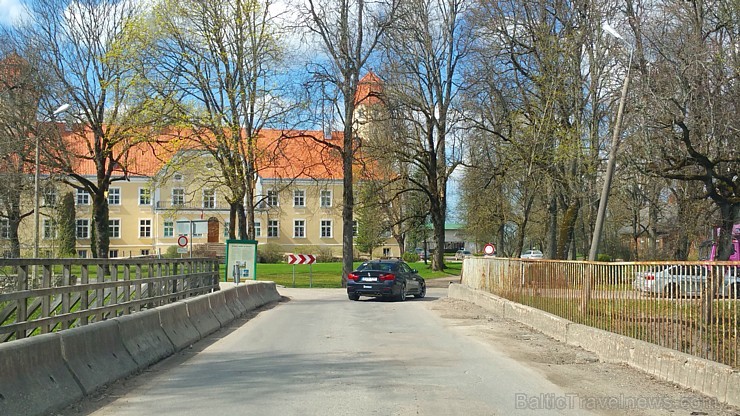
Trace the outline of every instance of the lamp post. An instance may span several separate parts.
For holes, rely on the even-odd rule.
[[[599,203],[598,211],[590,248],[589,257],[589,261],[595,261],[597,255],[599,242],[601,238],[611,184],[616,163],[616,157],[620,142],[620,138],[621,125],[630,79],[630,70],[633,53],[633,49],[615,29],[611,27],[608,23],[604,22],[602,29],[609,34],[622,41],[628,46],[629,52],[629,60],[621,91],[621,95],[611,141],[612,145],[609,152],[607,167],[605,174],[603,186]]]
[[[34,258],[39,259],[39,239],[40,217],[39,191],[40,159],[39,151],[40,143],[39,135],[35,134],[35,162],[34,185]],[[52,120],[57,115],[67,110],[71,106],[68,104],[63,104],[52,113],[49,119]]]

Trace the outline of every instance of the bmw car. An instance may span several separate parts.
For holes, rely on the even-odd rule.
[[[349,299],[354,301],[359,300],[360,296],[379,297],[404,301],[409,294],[422,299],[426,293],[426,287],[424,279],[418,275],[417,270],[413,269],[404,261],[392,260],[373,260],[362,263],[359,267],[348,275],[347,292]]]

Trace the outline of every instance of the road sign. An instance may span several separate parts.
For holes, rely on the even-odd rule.
[[[287,256],[289,264],[311,264],[315,262],[316,258],[314,255],[302,254],[290,254]]]
[[[188,249],[187,248],[179,247],[177,249],[177,253],[181,254],[185,254],[188,253]]]
[[[185,247],[188,245],[188,237],[183,235],[181,235],[180,237],[179,235],[177,242],[179,246],[184,248]]]
[[[488,256],[494,255],[495,253],[495,245],[489,243],[484,246],[484,254]]]

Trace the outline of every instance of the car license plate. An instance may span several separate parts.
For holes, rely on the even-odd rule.
[[[365,277],[367,278],[363,278],[363,281],[373,282],[377,282],[377,277]]]
[[[364,285],[363,288],[366,289],[372,289],[372,286],[366,285]]]

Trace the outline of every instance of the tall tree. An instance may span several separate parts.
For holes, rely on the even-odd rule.
[[[343,170],[342,225],[343,235],[342,285],[346,285],[347,276],[353,269],[353,237],[354,197],[353,192],[355,153],[357,145],[355,138],[356,128],[355,116],[356,100],[360,76],[377,47],[380,39],[393,21],[401,0],[384,0],[369,2],[362,0],[309,0],[302,11],[305,18],[303,24],[319,41],[323,55],[308,65],[314,83],[319,84],[323,95],[321,102],[329,102],[340,119],[343,133],[341,143],[323,138],[316,138],[341,155]]]
[[[407,126],[408,136],[399,139],[392,150],[400,160],[413,166],[411,170],[422,172],[423,180],[417,182],[412,174],[408,178],[412,187],[425,194],[428,200],[430,217],[437,248],[433,257],[432,268],[436,270],[444,270],[445,223],[447,215],[447,187],[450,176],[461,160],[461,136],[459,132],[462,109],[458,104],[458,93],[465,88],[461,74],[474,37],[466,18],[470,4],[469,0],[409,0],[404,2],[399,17],[386,36],[388,94],[399,108],[396,114],[402,117]]]
[[[255,239],[254,214],[257,201],[255,190],[260,158],[257,140],[265,124],[278,124],[289,107],[277,79],[282,67],[283,52],[280,43],[281,38],[272,8],[273,1],[241,0],[191,0],[185,1],[163,0],[157,6],[151,27],[155,28],[149,50],[157,53],[148,59],[147,77],[157,92],[158,99],[170,102],[175,110],[165,115],[176,125],[193,127],[184,139],[192,140],[198,147],[206,150],[218,164],[221,175],[219,180],[227,191],[226,199],[230,206],[229,238]]]
[[[133,37],[139,29],[136,24],[143,12],[142,3],[134,0],[83,0],[72,2],[65,0],[40,0],[29,3],[30,20],[16,32],[22,41],[34,54],[31,64],[46,71],[51,81],[58,88],[57,101],[71,105],[71,120],[75,125],[73,133],[62,141],[43,145],[51,168],[62,174],[65,181],[74,186],[80,186],[92,196],[93,238],[94,256],[104,258],[108,257],[109,237],[107,192],[112,182],[126,179],[130,172],[127,161],[129,149],[150,137],[144,129],[151,125],[136,70],[140,49],[134,47]],[[89,176],[80,168],[85,165],[93,167],[94,175]]]
[[[67,192],[64,195],[58,208],[58,221],[59,257],[76,257],[76,241],[75,202],[73,192]]]

